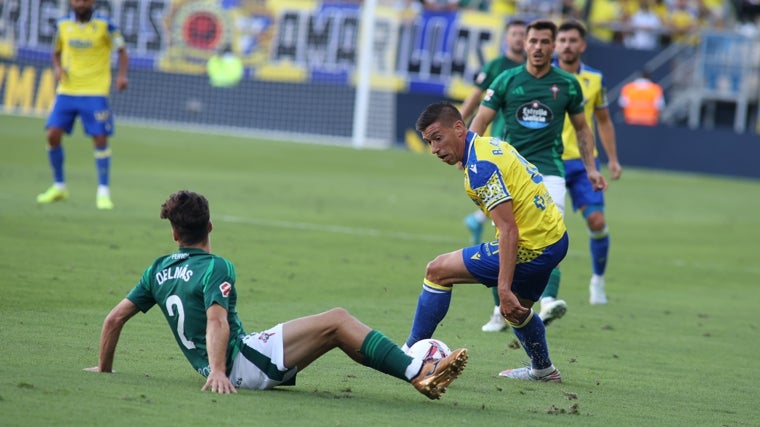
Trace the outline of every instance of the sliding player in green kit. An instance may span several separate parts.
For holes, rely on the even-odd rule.
[[[185,190],[171,195],[161,208],[161,218],[170,220],[174,239],[179,245],[177,252],[159,258],[146,269],[138,283],[127,296],[113,308],[104,321],[101,335],[99,365],[85,370],[96,372],[112,372],[115,351],[123,325],[140,311],[145,312],[157,305],[163,313],[181,350],[195,370],[207,379],[202,389],[222,393],[235,393],[237,388],[265,390],[281,385],[294,385],[297,373],[333,348],[339,348],[355,361],[410,383],[429,399],[437,399],[465,367],[468,356],[467,349],[461,348],[453,351],[448,357],[438,360],[415,359],[409,356],[380,332],[370,328],[341,308],[334,308],[326,312],[281,323],[267,330],[246,335],[237,313],[236,273],[232,262],[211,253],[209,237],[212,227],[208,202],[202,195]]]

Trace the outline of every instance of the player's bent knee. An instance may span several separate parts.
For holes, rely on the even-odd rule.
[[[461,258],[461,250],[440,255],[427,264],[425,274],[425,278],[426,282],[436,283],[435,284],[444,288],[450,288],[453,284],[458,283],[457,279],[460,275],[459,270],[464,268]],[[462,264],[461,266],[456,263]]]
[[[589,221],[588,228],[590,233],[598,236],[599,237],[604,237],[607,233],[607,225],[604,220],[604,217],[599,221]]]
[[[94,146],[101,148],[107,146],[108,142],[108,138],[107,135],[98,135],[93,137],[93,142]]]
[[[310,321],[310,326],[319,329],[319,334],[324,336],[325,338],[330,337],[331,341],[337,339],[336,334],[343,328],[353,324],[357,321],[347,310],[341,307],[336,307],[316,315],[311,323]]]
[[[49,128],[47,134],[47,142],[50,147],[56,147],[60,145],[62,141],[63,130],[58,128]]]
[[[603,231],[606,227],[606,223],[604,215],[602,211],[597,211],[590,213],[587,217],[587,225],[589,229],[592,233],[598,233]]]
[[[425,280],[435,283],[440,283],[444,277],[442,275],[445,270],[446,263],[442,258],[442,256],[438,256],[432,261],[427,264],[425,274]]]
[[[353,316],[344,308],[342,307],[336,307],[329,310],[326,313],[328,316],[334,319],[342,321]]]

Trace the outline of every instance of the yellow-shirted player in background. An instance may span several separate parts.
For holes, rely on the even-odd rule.
[[[69,194],[64,180],[64,152],[62,144],[63,133],[71,134],[76,116],[80,117],[85,133],[93,138],[98,181],[96,203],[97,209],[113,209],[113,204],[110,197],[109,184],[111,151],[108,142],[108,137],[113,134],[113,118],[108,101],[111,84],[111,51],[115,48],[118,52],[118,70],[116,78],[116,90],[125,90],[128,82],[127,77],[128,57],[123,37],[114,23],[108,18],[94,14],[94,0],[71,0],[71,12],[56,22],[56,34],[52,59],[54,73],[58,83],[56,100],[46,123],[49,161],[53,172],[54,184],[45,192],[37,196],[38,203],[50,203],[68,198]]]
[[[580,210],[586,220],[590,236],[589,240],[593,274],[590,283],[590,304],[607,304],[604,280],[610,241],[604,213],[604,203],[603,192],[595,191],[587,177],[585,168],[578,149],[575,132],[569,118],[565,116],[565,122],[562,135],[564,150],[562,157],[565,167],[565,182],[574,210]],[[608,100],[602,72],[581,62],[580,57],[586,47],[585,36],[587,31],[581,23],[574,21],[568,21],[559,26],[556,47],[557,56],[554,65],[576,76],[580,82],[585,101],[584,109],[587,121],[593,129],[594,119],[598,128],[600,140],[608,158],[608,167],[611,179],[616,181],[621,175],[622,169],[617,156],[615,132],[608,108]],[[542,305],[555,299],[558,293],[558,285],[554,288],[548,286],[542,298]],[[596,157],[597,170],[600,162]],[[594,156],[598,154],[595,147]]]

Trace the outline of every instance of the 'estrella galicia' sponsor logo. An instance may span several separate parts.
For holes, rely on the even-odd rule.
[[[553,119],[553,114],[549,107],[536,100],[520,105],[516,112],[516,120],[523,126],[532,129],[540,129],[549,125]]]

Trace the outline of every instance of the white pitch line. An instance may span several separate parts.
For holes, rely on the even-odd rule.
[[[381,237],[420,241],[448,243],[461,244],[464,239],[457,239],[445,236],[438,236],[397,232],[385,232],[380,230],[374,229],[359,228],[325,224],[319,224],[273,220],[264,220],[226,215],[222,215],[217,217],[222,221],[234,223],[262,226],[323,232],[362,236]]]
[[[265,220],[225,215],[213,216],[212,220],[218,219],[224,222],[261,226],[274,227],[285,229],[292,229],[341,234],[382,238],[393,238],[405,240],[445,243],[460,247],[466,247],[470,245],[465,241],[466,235],[463,229],[463,238],[456,238],[445,236],[438,236],[397,232],[385,232],[375,229],[359,228],[325,224],[319,224],[273,220]],[[674,259],[667,262],[677,268],[694,268],[709,271],[721,270],[721,268],[709,264],[697,263],[687,260]],[[565,259],[566,260],[587,257],[587,250],[584,245],[572,244]],[[760,272],[758,268],[746,266],[740,270],[751,273]]]

